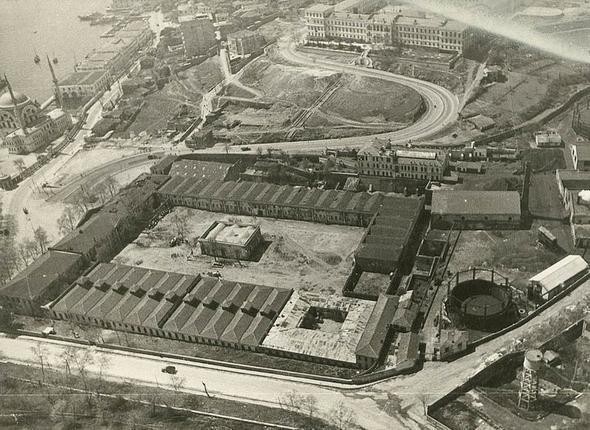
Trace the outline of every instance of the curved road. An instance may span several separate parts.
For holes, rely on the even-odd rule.
[[[460,108],[460,102],[457,96],[448,90],[435,84],[417,79],[384,71],[335,62],[297,50],[297,45],[292,38],[284,38],[279,40],[278,45],[282,56],[291,63],[306,67],[312,66],[336,72],[344,72],[361,76],[380,79],[406,86],[415,90],[423,97],[427,110],[418,121],[408,127],[392,132],[353,137],[299,141],[289,141],[247,145],[253,149],[279,148],[286,151],[308,150],[322,150],[327,147],[334,148],[340,148],[361,147],[371,143],[375,137],[390,139],[392,144],[406,144],[410,140],[415,141],[427,139],[443,130],[457,119]],[[201,151],[206,152],[225,153],[227,149],[218,146]],[[241,152],[239,145],[227,148],[231,152]]]

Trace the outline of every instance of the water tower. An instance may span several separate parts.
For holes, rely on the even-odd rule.
[[[538,373],[542,365],[543,355],[540,350],[528,350],[525,355],[518,402],[518,406],[523,409],[529,410],[538,398],[539,384],[539,378]]]

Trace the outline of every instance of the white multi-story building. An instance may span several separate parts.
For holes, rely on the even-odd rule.
[[[392,30],[394,35],[394,44],[411,47],[423,47],[437,49],[443,51],[453,51],[462,53],[468,44],[468,39],[467,26],[458,22],[442,18],[417,18],[400,16],[394,22]]]
[[[357,164],[359,175],[364,176],[396,179],[401,178],[423,180],[432,180],[441,181],[448,166],[448,159],[444,153],[430,150],[426,151],[415,149],[404,149],[380,150],[373,148],[368,148],[358,153],[357,160]]]
[[[435,49],[442,51],[462,53],[468,45],[470,40],[466,25],[443,18],[428,18],[424,16],[419,16],[410,10],[387,7],[372,14],[372,8],[379,5],[378,1],[363,2],[358,0],[347,0],[334,6],[321,4],[312,6],[306,10],[305,16],[309,40],[339,40],[363,43],[379,43],[411,47],[419,47]]]

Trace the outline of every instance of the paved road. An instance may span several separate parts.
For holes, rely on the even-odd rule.
[[[73,141],[64,148],[58,156],[43,166],[30,177],[21,182],[15,190],[6,191],[3,197],[7,214],[13,215],[17,225],[16,240],[20,242],[28,237],[32,236],[32,229],[26,228],[27,223],[33,223],[35,228],[43,224],[42,218],[31,220],[34,216],[28,218],[23,212],[23,208],[27,208],[29,200],[34,199],[34,194],[38,193],[43,182],[52,180],[70,159],[81,149],[84,144],[84,138],[91,133],[91,128],[102,118],[102,104],[106,104],[121,95],[121,90],[119,85],[113,84],[110,91],[106,92],[102,97],[100,102],[95,103],[88,111],[87,119],[83,127],[75,137]]]
[[[421,94],[428,109],[417,122],[401,130],[375,135],[330,139],[322,139],[294,142],[278,142],[262,144],[248,144],[252,151],[259,149],[279,148],[287,152],[303,151],[308,152],[320,152],[327,148],[352,148],[365,146],[373,141],[376,135],[384,139],[391,139],[392,144],[407,144],[410,139],[414,142],[427,139],[439,133],[458,118],[460,103],[458,97],[446,89],[435,84],[408,77],[387,72],[353,65],[334,62],[308,52],[298,51],[295,41],[291,38],[286,37],[278,41],[278,47],[282,56],[290,62],[306,67],[312,66],[322,69],[355,74],[361,76],[376,78],[410,87]],[[240,146],[233,146],[226,149],[222,144],[199,152],[211,153],[241,152]]]
[[[61,202],[72,203],[71,198],[74,193],[79,190],[81,185],[85,185],[92,186],[104,178],[130,169],[149,164],[153,164],[155,161],[149,158],[150,154],[138,154],[111,161],[104,164],[85,173],[84,176],[79,176],[57,190],[52,196],[47,199],[48,202]]]
[[[368,429],[416,429],[425,426],[420,396],[425,394],[430,402],[443,395],[462,383],[492,360],[498,357],[498,353],[533,327],[550,317],[562,314],[567,307],[578,304],[588,293],[589,280],[568,296],[522,327],[480,347],[473,353],[450,363],[426,363],[424,369],[416,374],[394,378],[378,383],[361,387],[352,387],[328,383],[324,384],[296,378],[263,375],[258,373],[233,370],[217,366],[178,362],[145,355],[104,350],[111,358],[111,365],[105,373],[115,380],[130,380],[144,384],[168,385],[170,381],[161,371],[162,367],[171,362],[179,369],[179,375],[186,378],[186,391],[202,393],[204,381],[209,391],[216,395],[251,403],[276,406],[278,396],[294,390],[302,394],[312,394],[317,400],[320,412],[327,416],[335,403],[341,401],[354,412],[360,425]],[[15,362],[35,363],[31,347],[41,340],[50,352],[49,363],[62,368],[60,357],[68,343],[44,339],[39,339],[22,336],[15,339],[0,335],[0,359]],[[401,415],[394,407],[390,416],[383,410],[389,396],[396,396],[407,413]],[[92,365],[89,370],[98,372],[97,365]],[[86,348],[76,344],[74,348]]]

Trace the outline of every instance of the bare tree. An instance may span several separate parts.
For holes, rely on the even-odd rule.
[[[428,408],[430,401],[430,394],[428,393],[419,393],[417,396],[423,408],[423,412],[425,416],[428,414]]]
[[[104,372],[108,369],[111,363],[111,359],[108,355],[103,352],[100,352],[96,358],[99,368],[99,383],[98,392],[102,392],[103,382]]]
[[[92,405],[92,393],[89,386],[89,377],[88,366],[92,365],[94,361],[92,353],[89,349],[84,349],[79,353],[74,355],[73,358],[74,363],[84,386],[84,390],[85,390],[87,394],[86,399],[89,407],[93,406]]]
[[[78,193],[74,196],[73,200],[75,207],[82,213],[86,213],[90,207],[90,203],[88,201],[87,197],[82,193]]]
[[[187,213],[180,213],[176,210],[171,218],[174,231],[176,236],[184,239],[187,234],[188,236],[188,220],[189,218]]]
[[[36,360],[39,364],[41,369],[42,374],[43,382],[45,382],[45,367],[47,364],[47,356],[48,352],[46,347],[40,342],[37,342],[36,346],[30,347]]]
[[[169,375],[170,379],[170,382],[174,391],[173,404],[173,406],[176,406],[177,398],[178,395],[180,391],[184,388],[185,384],[185,378],[183,377],[179,377],[179,376],[175,374],[171,374]]]
[[[16,270],[18,270],[19,266],[18,255],[15,244],[12,240],[3,240],[0,244],[0,285],[4,284],[11,279]]]
[[[301,412],[305,414],[308,418],[309,428],[313,428],[314,424],[313,422],[318,409],[317,403],[317,399],[312,395],[302,396],[302,405]]]
[[[107,176],[104,180],[103,182],[104,186],[110,197],[111,197],[115,196],[118,192],[120,187],[119,183],[115,180],[113,176]]]
[[[74,230],[80,217],[80,211],[75,208],[74,206],[68,205],[64,210],[62,214],[58,219],[57,222],[60,233],[65,236],[69,233]]]
[[[24,160],[21,158],[19,158],[13,161],[19,171],[19,173],[25,172],[23,171],[26,170],[26,166]]]
[[[38,228],[34,230],[34,238],[37,244],[39,250],[41,254],[45,252],[47,250],[47,246],[49,243],[48,235],[46,231],[43,227],[38,227]]]
[[[356,420],[355,413],[351,410],[340,400],[330,412],[330,420],[333,425],[339,430],[347,430],[356,427]]]
[[[278,397],[278,402],[279,405],[282,409],[294,412],[300,412],[302,407],[302,396],[297,393],[297,392],[293,390]]]

